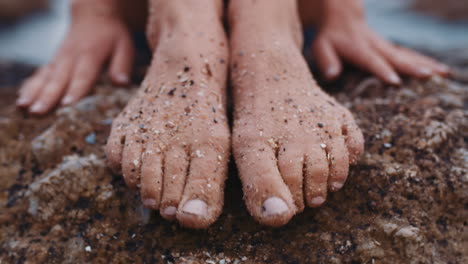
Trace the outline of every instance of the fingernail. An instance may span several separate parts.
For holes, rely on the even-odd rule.
[[[129,76],[123,73],[119,73],[121,74],[114,75],[116,76],[114,77],[116,81],[120,83],[125,84],[129,83]]]
[[[339,72],[339,69],[336,67],[331,67],[327,69],[326,73],[325,73],[328,78],[333,78],[337,76]]]
[[[288,207],[286,203],[280,198],[276,197],[269,197],[263,204],[263,212],[266,216],[277,215],[282,214],[288,211]]]
[[[62,102],[60,102],[64,105],[67,105],[72,103],[74,100],[75,99],[71,96],[65,96],[62,100]]]
[[[422,75],[427,76],[432,75],[432,70],[428,68],[422,67],[418,69],[418,72]]]
[[[154,199],[144,199],[143,202],[144,206],[150,208],[154,208],[156,205],[156,200]]]
[[[190,200],[187,202],[185,204],[182,209],[183,212],[186,213],[201,216],[206,216],[208,213],[208,208],[207,204],[203,201],[199,199],[193,199],[195,200]]]
[[[343,187],[343,183],[341,182],[333,182],[331,185],[331,190],[333,191],[337,191]]]
[[[325,198],[324,198],[320,196],[316,197],[315,197],[311,199],[311,204],[316,205],[320,205],[324,203],[325,202]]]
[[[21,106],[26,105],[29,103],[29,99],[27,98],[22,97],[20,98],[16,101],[16,104]]]
[[[388,81],[392,83],[393,84],[400,84],[401,82],[401,81],[400,77],[396,74],[390,74],[388,77]]]
[[[177,210],[176,207],[173,206],[169,206],[167,207],[163,210],[163,214],[166,215],[171,216],[175,215]]]
[[[443,64],[438,64],[437,67],[438,70],[442,72],[447,73],[451,70],[450,69],[447,65]]]
[[[43,112],[45,109],[45,104],[42,103],[42,102],[38,102],[36,103],[30,108],[30,112],[36,112],[34,113]]]

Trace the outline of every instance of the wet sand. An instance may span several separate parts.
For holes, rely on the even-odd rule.
[[[142,208],[137,194],[127,189],[121,176],[113,174],[106,168],[103,147],[109,132],[111,122],[135,90],[112,87],[103,81],[96,88],[96,92],[75,106],[60,109],[54,114],[38,119],[17,111],[13,105],[16,89],[11,83],[31,70],[20,65],[0,63],[0,83],[9,87],[0,89],[0,262],[5,263],[350,263],[468,263],[467,217],[468,156],[466,139],[468,135],[467,110],[468,89],[466,68],[468,61],[458,61],[461,70],[457,78],[447,79],[434,78],[426,81],[407,80],[402,88],[385,86],[376,79],[351,70],[337,83],[325,86],[333,90],[333,86],[345,88],[333,94],[355,114],[366,138],[366,152],[359,163],[351,169],[349,179],[342,191],[331,195],[325,205],[316,209],[307,209],[284,227],[276,229],[260,226],[247,214],[233,161],[227,184],[225,209],[220,219],[206,231],[192,231],[163,220],[158,214]]]

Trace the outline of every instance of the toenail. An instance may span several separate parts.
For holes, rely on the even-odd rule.
[[[315,197],[311,199],[311,204],[316,205],[320,205],[324,203],[325,202],[325,198],[324,198],[320,196],[316,197]]]
[[[177,210],[176,207],[172,206],[170,206],[166,207],[163,211],[163,214],[166,215],[170,216],[175,215]]]
[[[43,103],[39,102],[35,104],[30,108],[31,113],[32,112],[40,112],[44,110],[45,110],[45,105]]]
[[[206,216],[208,213],[208,208],[207,204],[203,201],[199,199],[193,199],[195,200],[190,200],[187,202],[185,204],[182,209],[183,212],[185,213],[192,214],[200,216]]]
[[[155,206],[156,204],[156,200],[152,199],[145,199],[144,198],[143,203],[146,207],[150,207],[151,208]]]
[[[343,183],[339,182],[335,182],[331,184],[331,189],[332,191],[336,191],[342,188],[343,187]]]
[[[286,203],[280,198],[276,197],[269,197],[263,204],[263,212],[266,216],[277,215],[281,214],[288,211],[288,207]]]

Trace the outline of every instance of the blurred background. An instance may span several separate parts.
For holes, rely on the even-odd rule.
[[[390,1],[378,0],[365,0],[367,11],[368,20],[371,26],[381,34],[391,40],[429,52],[455,50],[460,54],[459,49],[468,58],[468,0],[394,0]],[[0,0],[0,62],[5,61],[35,65],[45,63],[49,61],[60,44],[69,23],[69,1],[65,0]]]

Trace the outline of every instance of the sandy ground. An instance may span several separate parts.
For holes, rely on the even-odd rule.
[[[308,209],[283,228],[271,229],[256,224],[248,214],[242,200],[239,181],[233,163],[227,184],[225,209],[220,219],[206,231],[187,230],[164,220],[158,214],[142,208],[137,194],[126,189],[121,176],[112,174],[106,167],[103,149],[112,120],[135,90],[112,87],[101,81],[94,94],[75,106],[60,109],[55,113],[43,118],[33,118],[17,111],[13,104],[17,87],[0,88],[0,263],[7,263],[468,263],[468,191],[467,110],[468,88],[467,60],[461,60],[460,56],[449,53],[440,57],[455,58],[460,70],[455,78],[447,79],[436,78],[426,81],[407,80],[402,88],[384,86],[375,79],[353,71],[328,88],[345,87],[334,95],[355,113],[366,139],[366,152],[359,164],[351,169],[349,180],[342,191],[332,195],[322,208]],[[12,83],[31,70],[20,65],[0,63],[0,84]]]

